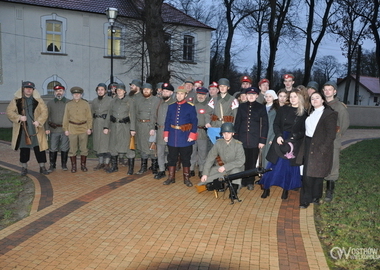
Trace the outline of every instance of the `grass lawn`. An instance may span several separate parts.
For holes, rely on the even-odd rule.
[[[380,139],[362,141],[349,147],[341,152],[341,160],[340,177],[336,184],[336,189],[334,200],[330,203],[325,203],[315,208],[315,219],[318,234],[323,246],[330,269],[380,269],[380,153]],[[374,257],[379,259],[360,258],[363,252],[367,254],[373,251]],[[339,259],[339,251],[342,256]]]

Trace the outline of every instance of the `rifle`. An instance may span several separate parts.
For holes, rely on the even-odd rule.
[[[27,128],[27,121],[23,121],[22,120],[21,125],[24,131],[25,135],[25,141],[26,145],[30,145],[32,144]],[[22,110],[21,114],[22,116],[26,116],[25,109],[25,101],[23,89],[23,81],[22,83],[21,91],[22,95],[22,101],[21,99],[22,104]]]

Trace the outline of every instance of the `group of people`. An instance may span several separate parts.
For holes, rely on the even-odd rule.
[[[151,169],[155,179],[167,177],[163,184],[168,185],[175,183],[175,174],[182,165],[184,184],[189,187],[193,186],[191,179],[198,167],[198,188],[206,186],[224,175],[260,167],[271,169],[260,180],[263,190],[262,198],[269,197],[271,185],[283,187],[282,199],[287,199],[289,190],[301,188],[300,207],[305,208],[311,203],[318,203],[322,196],[324,179],[327,183],[325,200],[332,200],[335,183],[339,175],[339,154],[342,136],[349,125],[347,109],[336,97],[337,86],[333,81],[326,82],[320,91],[317,82],[311,82],[306,86],[294,87],[294,76],[286,73],[283,77],[285,87],[276,93],[269,88],[270,81],[262,78],[256,87],[252,86],[252,79],[248,76],[241,76],[241,89],[231,96],[229,79],[223,78],[211,83],[207,89],[200,80],[186,79],[183,84],[175,89],[170,83],[159,83],[155,88],[150,84],[135,80],[130,83],[129,92],[124,84],[112,84],[108,87],[103,83],[99,83],[96,88],[97,97],[89,103],[82,98],[84,90],[80,87],[71,87],[72,101],[65,98],[65,87],[57,84],[54,88],[54,99],[45,104],[32,81],[25,81],[7,108],[7,116],[13,123],[12,149],[20,149],[21,174],[26,175],[31,148],[40,166],[40,173],[49,174],[56,169],[57,156],[60,150],[62,170],[68,170],[67,161],[70,156],[72,174],[77,172],[77,156],[80,156],[80,169],[87,172],[88,136],[93,134],[93,148],[98,158],[98,163],[94,170],[105,170],[108,174],[118,171],[120,165],[128,167],[127,175],[142,174]],[[246,186],[248,190],[254,190],[255,176],[233,180],[235,192]],[[136,152],[141,156],[141,169],[134,172]],[[44,167],[47,160],[45,150],[49,150],[49,168]],[[152,163],[148,169],[149,158]]]

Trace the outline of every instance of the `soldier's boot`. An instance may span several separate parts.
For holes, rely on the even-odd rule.
[[[134,170],[135,158],[128,158],[128,170],[127,175],[132,175],[134,174]]]
[[[86,166],[86,164],[87,156],[83,156],[82,154],[81,159],[81,169],[83,172],[87,172],[88,170]]]
[[[156,175],[158,172],[158,159],[152,159],[152,174]]]
[[[281,199],[283,199],[283,200],[288,198],[288,190],[283,189],[282,196],[281,194]]]
[[[106,157],[104,163],[103,171],[104,170],[105,171],[109,170],[110,166],[110,157]]]
[[[176,166],[169,166],[168,169],[169,173],[168,178],[167,180],[163,182],[163,185],[170,185],[171,183],[175,183],[175,176],[176,170]]]
[[[68,156],[68,151],[61,151],[61,164],[62,170],[66,171],[68,170],[67,166]]]
[[[141,166],[140,170],[135,174],[139,175],[145,173],[147,170],[147,165],[148,159],[141,159]]]
[[[154,179],[158,179],[157,180],[162,178],[166,176],[165,171],[159,171],[154,177]]]
[[[71,171],[72,173],[76,173],[77,171],[77,158],[76,156],[72,156],[70,157],[71,163],[71,167],[72,165]]]
[[[324,200],[327,202],[331,202],[333,198],[333,195],[335,187],[335,181],[333,180],[327,180],[326,183],[326,195]]]
[[[184,184],[188,187],[192,187],[193,185],[190,180],[190,167],[183,167],[183,172]]]
[[[261,196],[261,198],[267,198],[270,194],[270,189],[264,189],[264,191]]]
[[[54,171],[56,168],[56,164],[57,156],[58,152],[49,152],[49,156],[50,166],[48,170],[47,170],[49,173]]]
[[[118,170],[118,156],[111,156],[110,165],[111,163],[109,170],[108,168],[107,173],[111,173],[119,171]]]
[[[98,158],[98,164],[92,169],[95,171],[99,170],[104,168],[105,164],[104,166],[104,158],[105,157],[101,156],[99,157]]]
[[[46,175],[50,174],[49,173],[45,166],[45,163],[39,163],[40,167],[40,173]]]

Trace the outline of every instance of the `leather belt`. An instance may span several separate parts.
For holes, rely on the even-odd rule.
[[[106,119],[107,115],[107,114],[96,115],[94,112],[93,117],[94,118],[101,118]]]
[[[150,122],[150,119],[139,119],[138,121],[143,123]]]
[[[197,126],[198,129],[205,129],[205,126]]]
[[[78,125],[82,125],[87,123],[87,121],[82,122],[78,123],[71,121],[68,122],[71,124]]]

